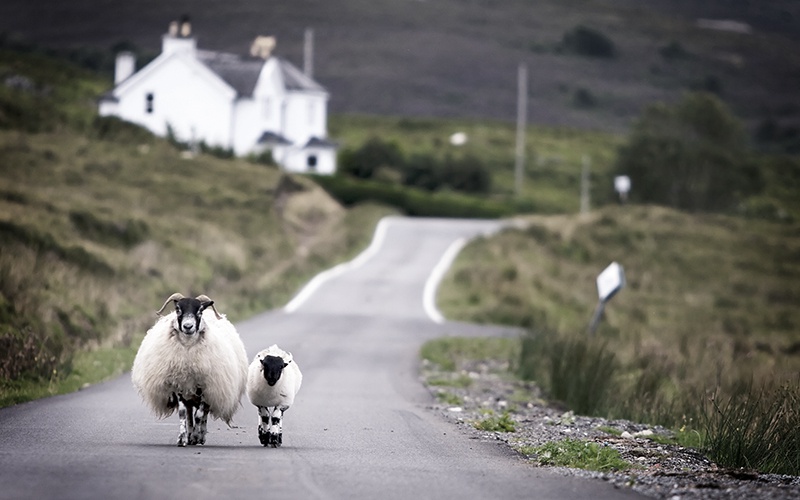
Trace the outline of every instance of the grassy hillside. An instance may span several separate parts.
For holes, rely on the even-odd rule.
[[[362,207],[346,211],[308,180],[286,178],[275,168],[242,160],[222,160],[207,155],[187,156],[165,141],[114,119],[95,119],[94,98],[106,82],[58,61],[0,52],[0,79],[11,78],[24,84],[0,87],[0,338],[0,405],[73,389],[128,368],[137,345],[164,299],[176,290],[188,295],[204,293],[215,299],[221,312],[236,320],[266,309],[283,306],[313,274],[355,254],[369,242],[375,222],[390,210],[374,207]]]
[[[668,0],[531,0],[444,0],[416,2],[346,0],[329,4],[311,1],[275,2],[199,0],[190,4],[133,0],[120,4],[91,0],[70,2],[7,0],[0,4],[0,31],[9,43],[21,38],[52,48],[71,52],[75,59],[110,70],[109,48],[133,44],[145,59],[160,51],[160,39],[170,21],[185,13],[191,15],[200,47],[245,54],[255,35],[277,35],[277,53],[302,66],[303,31],[310,26],[315,32],[315,76],[330,89],[332,112],[407,116],[477,118],[513,122],[516,112],[516,73],[519,62],[528,64],[530,79],[529,112],[531,123],[623,131],[646,104],[658,100],[673,102],[689,89],[710,89],[725,99],[753,128],[772,119],[780,128],[780,135],[797,135],[800,107],[796,90],[800,85],[800,5],[790,0],[763,0],[755,2]],[[588,28],[610,42],[614,50],[608,53],[565,41],[580,27]],[[733,31],[698,23],[698,19],[736,20]]]

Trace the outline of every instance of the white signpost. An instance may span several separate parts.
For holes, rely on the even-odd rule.
[[[623,267],[616,262],[612,262],[609,266],[600,273],[596,279],[599,301],[589,326],[589,334],[593,335],[596,330],[603,313],[606,302],[612,298],[615,294],[625,286],[625,276]]]
[[[630,191],[631,187],[631,181],[629,177],[625,175],[615,176],[614,183],[615,189],[619,196],[621,203],[626,203],[628,195]]]

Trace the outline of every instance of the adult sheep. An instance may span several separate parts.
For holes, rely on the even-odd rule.
[[[293,403],[302,382],[302,374],[291,353],[283,350],[276,345],[272,345],[258,353],[249,367],[247,386],[247,393],[251,403],[257,407],[259,418],[258,434],[261,444],[265,446],[279,447],[282,443],[282,430],[283,414]]]
[[[171,301],[174,305],[174,311],[158,320],[148,331],[136,355],[132,370],[132,382],[143,400],[159,418],[169,417],[177,408],[180,419],[178,446],[205,444],[208,414],[229,424],[240,403],[240,399],[246,387],[248,364],[245,348],[233,324],[217,312],[213,301],[204,295],[189,299],[178,293],[173,293],[157,312],[159,316]]]

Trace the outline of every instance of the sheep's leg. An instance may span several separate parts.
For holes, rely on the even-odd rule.
[[[186,446],[187,442],[187,410],[185,402],[182,397],[178,396],[178,413],[180,421],[179,430],[179,434],[177,444],[178,446],[182,447]]]
[[[282,444],[282,426],[283,414],[288,408],[288,406],[277,406],[272,409],[271,413],[270,426],[268,434],[268,443],[274,447],[280,447]]]
[[[269,407],[258,406],[259,421],[258,430],[259,439],[260,443],[264,446],[268,446],[270,443],[268,438],[269,436],[268,429],[269,431],[269,424],[271,417],[271,413]]]
[[[206,402],[201,402],[198,406],[196,412],[196,417],[194,429],[189,437],[189,444],[205,444],[207,429],[207,421],[210,408]]]

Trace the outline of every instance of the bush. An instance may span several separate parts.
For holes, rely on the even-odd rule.
[[[360,180],[356,180],[341,176],[311,176],[315,181],[333,197],[343,204],[348,206],[367,201],[374,201],[395,207],[411,216],[495,218],[510,215],[515,211],[513,206],[453,192],[431,193],[417,189],[390,184]]]
[[[628,175],[632,180],[631,201],[660,204],[691,211],[730,211],[745,197],[759,192],[764,187],[760,172],[748,159],[742,125],[718,98],[709,93],[694,93],[688,95],[676,106],[660,104],[649,106],[635,124],[628,143],[619,149],[616,164],[616,172],[621,175]]]
[[[403,154],[398,145],[392,142],[384,141],[376,137],[372,137],[356,150],[343,150],[340,154],[338,159],[339,171],[357,178],[366,179],[372,178],[377,170],[382,167],[397,169],[402,169],[404,162]]]
[[[615,45],[612,40],[602,33],[587,27],[580,25],[571,31],[564,34],[562,42],[563,47],[569,51],[582,56],[604,58],[612,58],[616,56],[617,50]]]

